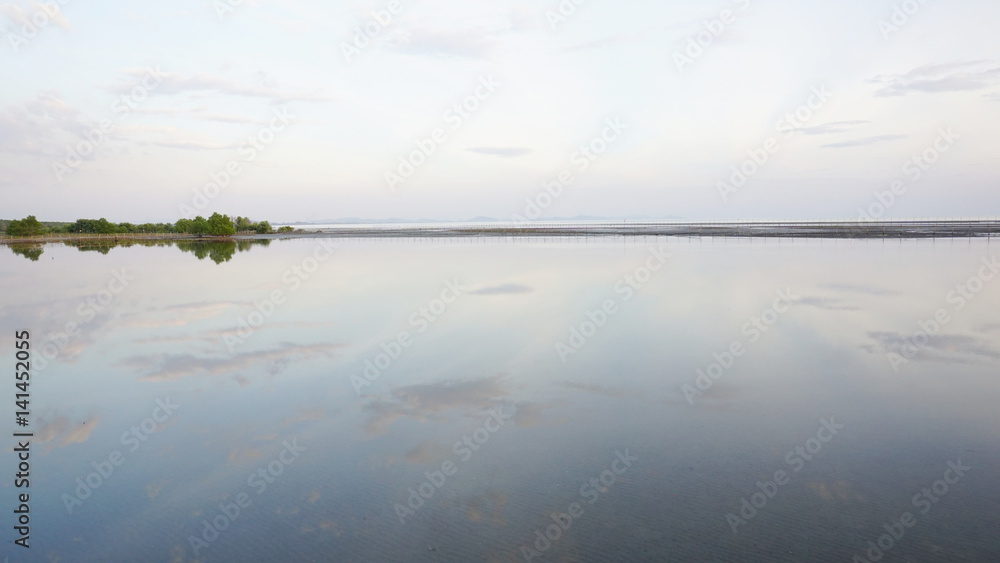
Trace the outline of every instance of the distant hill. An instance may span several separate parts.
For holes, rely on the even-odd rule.
[[[486,216],[477,216],[471,219],[461,220],[421,219],[404,219],[400,218],[378,219],[369,219],[353,217],[307,221],[283,222],[277,220],[273,223],[281,225],[306,225],[329,224],[383,224],[406,223],[478,223],[493,222],[497,223],[508,222],[512,220]],[[635,215],[612,217],[604,216],[579,215],[571,217],[545,217],[537,219],[537,221],[619,221],[672,221],[684,219],[679,216],[659,216]]]

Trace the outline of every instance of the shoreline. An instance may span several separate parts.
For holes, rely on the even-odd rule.
[[[86,242],[171,241],[216,242],[297,238],[402,238],[527,237],[659,236],[692,237],[787,238],[873,239],[972,238],[1000,236],[1000,220],[969,220],[965,221],[854,221],[772,222],[611,223],[593,224],[543,223],[521,224],[472,224],[460,225],[351,227],[286,233],[258,234],[240,234],[229,236],[214,236],[166,233],[87,235],[59,234],[12,238],[0,236],[0,244],[31,244],[65,242]]]

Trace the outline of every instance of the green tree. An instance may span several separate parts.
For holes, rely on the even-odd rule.
[[[231,218],[227,215],[223,215],[216,212],[209,217],[208,222],[208,234],[215,236],[230,236],[236,234],[236,228]]]
[[[34,215],[29,215],[24,219],[11,221],[7,228],[7,234],[11,236],[32,236],[42,234],[46,231],[45,227],[38,221]]]
[[[251,222],[249,218],[240,216],[237,216],[235,223],[235,227],[237,232],[242,232],[254,230],[256,224]]]
[[[209,233],[209,224],[207,220],[203,217],[199,215],[194,218],[191,223],[191,228],[189,232],[196,235],[204,235]]]
[[[254,224],[254,229],[257,234],[270,234],[273,230],[271,226],[268,221],[261,221]]]

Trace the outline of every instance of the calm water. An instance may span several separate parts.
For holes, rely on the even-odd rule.
[[[982,262],[1000,254],[988,241],[736,241],[732,240],[372,241],[297,239],[254,245],[140,245],[94,252],[61,245],[0,251],[0,357],[14,365],[14,331],[31,331],[31,550],[14,546],[13,513],[5,509],[5,552],[12,561],[854,561],[1000,561],[1000,376],[1000,277]],[[6,383],[3,413],[6,434],[14,431],[13,384]],[[11,438],[0,460],[7,476],[17,471]],[[13,478],[3,479],[3,507],[15,506]]]

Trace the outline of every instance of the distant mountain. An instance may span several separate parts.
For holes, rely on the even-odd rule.
[[[426,223],[479,223],[492,222],[497,223],[510,222],[512,219],[504,219],[486,216],[478,216],[465,220],[413,219],[392,218],[386,219],[369,219],[353,217],[307,221],[285,222],[275,221],[274,224],[281,225],[310,225],[333,224],[367,224]],[[571,217],[545,217],[535,220],[541,222],[566,221],[672,221],[684,219],[683,217],[667,215],[663,216],[633,215],[612,217],[606,216],[578,215]]]

